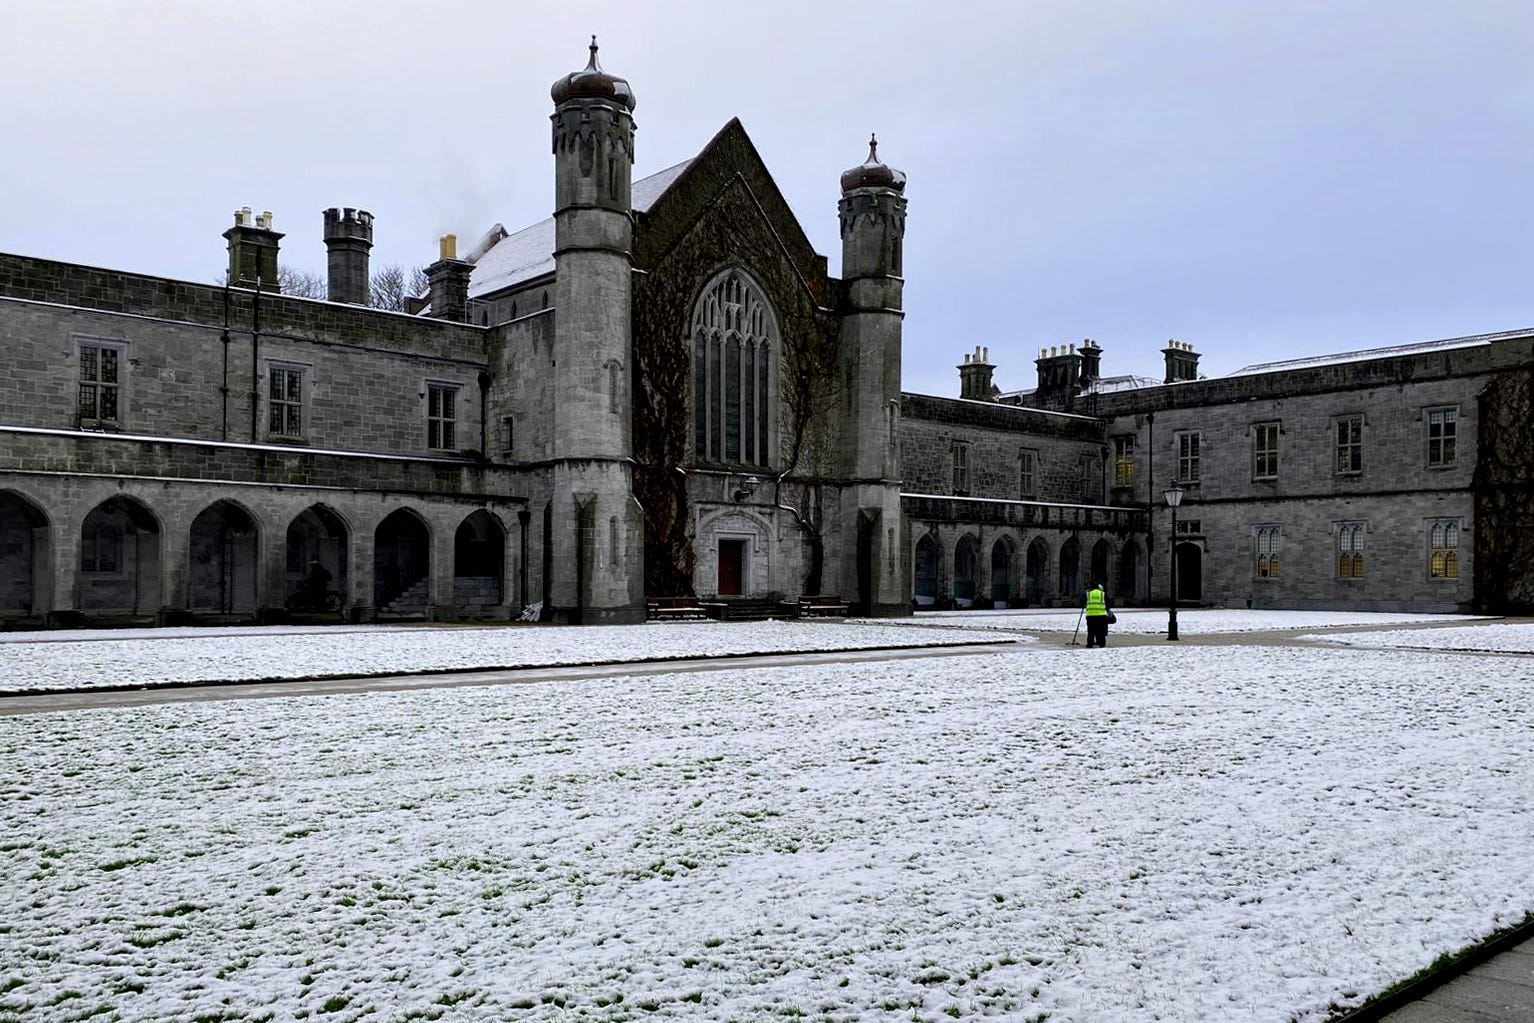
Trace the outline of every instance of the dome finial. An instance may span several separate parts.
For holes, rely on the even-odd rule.
[[[586,70],[601,70],[598,61],[598,49],[597,36],[593,33],[589,48],[590,56]]]
[[[869,158],[866,162],[871,164],[878,163],[877,150],[877,139],[875,134],[871,133],[869,142],[870,148]]]

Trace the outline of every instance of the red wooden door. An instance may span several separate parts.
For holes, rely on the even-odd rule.
[[[718,596],[737,596],[743,593],[742,587],[745,549],[746,541],[741,539],[720,539],[719,544]]]

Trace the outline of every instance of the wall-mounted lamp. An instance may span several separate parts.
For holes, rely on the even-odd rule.
[[[744,501],[754,493],[762,481],[756,476],[750,476],[739,482],[733,493],[733,499],[738,503]]]

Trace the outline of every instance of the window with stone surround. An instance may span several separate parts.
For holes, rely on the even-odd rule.
[[[125,350],[123,345],[92,340],[79,340],[77,344],[78,366],[78,401],[77,412],[79,424],[88,427],[116,426],[121,423],[123,370]]]
[[[1364,554],[1365,538],[1367,530],[1365,522],[1337,522],[1335,526],[1337,561],[1337,575],[1339,579],[1348,580],[1363,579],[1365,565]]]
[[[1459,545],[1461,528],[1459,519],[1430,520],[1428,531],[1429,545],[1428,566],[1430,579],[1456,580],[1459,576]]]
[[[427,447],[434,450],[457,450],[456,430],[459,386],[455,384],[436,382],[427,382]]]
[[[1135,437],[1131,435],[1122,435],[1113,438],[1115,463],[1114,482],[1115,487],[1127,488],[1134,486],[1134,467]]]
[[[760,289],[744,272],[730,269],[714,279],[700,297],[692,317],[693,368],[692,389],[695,458],[700,461],[764,467],[770,465],[774,450],[774,406],[778,337],[774,315]]]
[[[1037,496],[1037,487],[1036,478],[1038,453],[1035,449],[1023,448],[1020,452],[1019,460],[1020,466],[1020,496],[1024,499],[1030,499]]]
[[[268,365],[268,433],[271,437],[287,439],[300,439],[304,438],[305,418],[305,387],[306,367],[292,364],[274,363]]]
[[[1274,480],[1278,475],[1278,464],[1279,422],[1264,422],[1253,424],[1252,432],[1253,479]]]
[[[1427,450],[1427,464],[1431,467],[1447,467],[1455,464],[1457,456],[1457,429],[1458,407],[1445,407],[1426,410]]]
[[[1364,416],[1357,414],[1337,417],[1334,421],[1335,445],[1335,474],[1349,474],[1362,472],[1362,431],[1364,423]]]
[[[1277,578],[1280,573],[1280,550],[1282,534],[1281,527],[1276,525],[1259,525],[1254,531],[1255,578],[1260,580]]]
[[[1200,478],[1201,460],[1201,434],[1197,432],[1182,432],[1176,434],[1177,466],[1177,481],[1186,484],[1198,482]]]
[[[963,496],[969,494],[971,488],[970,457],[971,443],[966,441],[953,441],[951,448],[953,492],[956,496]]]

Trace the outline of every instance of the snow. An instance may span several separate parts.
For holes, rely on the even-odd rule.
[[[1430,614],[1329,611],[1295,611],[1223,609],[1179,609],[1178,616],[1179,636],[1360,626],[1375,626],[1402,623],[1432,623],[1479,620],[1477,616]],[[1081,612],[1077,610],[1024,610],[921,612],[915,618],[915,623],[965,628],[1033,632],[1069,632],[1076,629]],[[1110,629],[1110,633],[1142,635],[1165,634],[1168,623],[1168,610],[1162,609],[1115,609],[1117,621]]]
[[[1397,649],[1451,650],[1512,653],[1534,653],[1534,623],[1501,623],[1470,627],[1456,627],[1307,636],[1309,639],[1352,646]]]
[[[603,663],[796,651],[830,651],[911,646],[941,646],[1005,640],[955,630],[895,629],[865,622],[795,620],[727,623],[707,621],[576,628],[524,626],[471,627],[385,626],[192,629],[98,630],[80,633],[10,633],[0,643],[0,694],[108,687],[132,687],[214,680],[246,681],[395,674],[417,672]]]
[[[1351,351],[1298,359],[1284,360],[1248,365],[1228,375],[1232,377],[1281,371],[1326,366],[1482,346],[1505,340],[1521,339],[1529,336],[1529,330],[1517,330],[1487,334],[1425,341],[1393,346]]]
[[[336,1020],[925,1020],[1315,1022],[1533,909],[1534,706],[1527,662],[1474,656],[1300,646],[1164,646],[1048,651],[1035,645],[1020,653],[483,688],[211,702],[0,717],[0,889],[7,899],[0,967],[0,1018],[153,1020],[326,1018]]]

